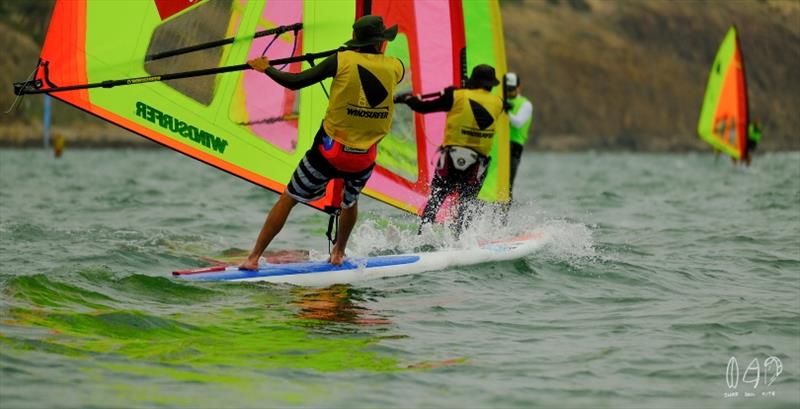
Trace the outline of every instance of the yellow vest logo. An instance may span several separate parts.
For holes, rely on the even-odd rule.
[[[485,130],[492,125],[495,119],[481,104],[474,100],[470,99],[469,98],[469,102],[473,115],[478,126],[481,130]]]
[[[379,107],[380,104],[385,101],[389,93],[377,77],[361,65],[357,65],[357,70],[361,87],[359,95],[358,105],[354,105],[350,104],[346,109],[347,115],[357,117],[371,119],[388,119],[389,111],[387,106]]]
[[[388,92],[378,78],[368,70],[361,65],[357,65],[359,78],[362,90],[361,95],[364,96],[370,108],[374,108],[385,100],[388,96]]]

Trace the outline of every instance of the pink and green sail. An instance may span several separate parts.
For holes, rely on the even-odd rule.
[[[728,31],[718,50],[710,72],[697,129],[699,137],[711,145],[715,150],[723,152],[735,159],[742,159],[746,148],[746,135],[748,123],[748,101],[743,57],[737,32],[735,27],[731,27]]]
[[[460,86],[475,65],[488,64],[495,67],[499,81],[507,70],[501,17],[499,3],[495,0],[409,1],[372,0],[368,12],[384,16],[387,25],[398,24],[400,33],[395,41],[387,45],[386,53],[401,58],[406,68],[406,77],[398,91],[425,94],[436,92],[448,86]],[[373,176],[367,189],[389,177],[397,180],[395,186],[419,214],[427,199],[429,183],[433,176],[438,147],[444,139],[445,113],[414,114],[405,105],[397,105],[392,133],[380,143],[377,177]],[[490,167],[480,198],[489,202],[506,202],[508,198],[509,160],[508,118],[504,114],[498,120]],[[411,137],[399,137],[416,131],[416,175],[393,171],[393,175],[401,174],[405,180],[399,180],[394,176],[384,176],[383,170],[391,169],[386,152],[409,152]],[[493,92],[502,97],[502,89],[498,86]],[[406,166],[412,172],[414,166]]]
[[[466,43],[467,67],[469,73],[476,64],[487,64],[493,66],[499,81],[503,84],[503,77],[507,71],[506,57],[504,43],[502,19],[498,2],[490,0],[463,0],[463,11]],[[496,124],[496,132],[493,143],[490,166],[479,197],[488,202],[507,202],[509,198],[510,158],[509,121],[507,115],[501,115]],[[499,97],[503,97],[502,85],[494,88],[493,92]]]
[[[336,49],[351,37],[352,22],[363,14],[383,15],[387,25],[398,24],[401,30],[396,40],[387,44],[386,53],[402,59],[408,74],[396,92],[430,93],[461,82],[464,47],[468,68],[483,62],[495,65],[500,76],[506,69],[498,4],[495,0],[434,1],[344,0],[311,1],[175,0],[104,1],[100,0],[59,0],[56,4],[41,55],[47,69],[41,69],[36,76],[50,87],[100,82],[112,79],[148,77],[166,73],[238,65],[263,54],[272,60]],[[257,71],[244,70],[197,77],[108,88],[102,87],[50,93],[55,97],[181,153],[276,192],[282,192],[295,167],[310,146],[325,113],[330,80],[298,91],[287,90]],[[420,213],[428,197],[436,151],[443,137],[444,114],[419,115],[398,107],[391,133],[379,144],[378,166],[363,193],[411,213]],[[507,132],[500,131],[498,141],[499,181],[507,179]],[[332,183],[325,197],[311,205],[325,211],[338,206],[340,186]],[[171,51],[228,38],[233,40],[223,45],[172,55]],[[491,182],[489,200],[507,198],[507,183]],[[295,73],[310,67],[309,62],[295,62],[278,68]],[[256,36],[262,31],[295,26],[300,23],[303,29],[286,29],[272,35]]]

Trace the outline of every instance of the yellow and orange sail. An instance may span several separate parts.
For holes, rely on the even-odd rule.
[[[728,31],[716,55],[710,72],[697,129],[699,137],[711,145],[715,150],[723,152],[735,159],[742,159],[745,155],[748,120],[748,99],[745,75],[745,70],[741,47],[736,28],[732,26]]]

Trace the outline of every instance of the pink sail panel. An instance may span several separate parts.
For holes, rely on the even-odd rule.
[[[413,1],[395,2],[388,0],[371,1],[371,8],[367,13],[382,16],[387,27],[398,23],[400,36],[405,36],[408,44],[408,61],[404,61],[407,76],[412,77],[410,93],[421,94],[438,91],[448,86],[457,85],[460,77],[460,68],[454,65],[454,61],[458,61],[458,44],[454,44],[452,23],[463,24],[463,16],[453,16],[452,2],[436,1]],[[413,123],[406,127],[416,134],[409,137],[416,151],[416,175],[411,179],[378,164],[364,192],[403,209],[419,214],[426,203],[436,158],[436,152],[443,139],[445,113],[411,114]],[[401,120],[398,111],[407,107],[396,107],[395,121]],[[463,27],[458,28],[463,34]]]

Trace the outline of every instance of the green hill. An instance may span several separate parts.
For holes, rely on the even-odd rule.
[[[0,49],[5,50],[4,58],[0,59],[0,109],[7,110],[17,98],[13,93],[12,83],[26,80],[36,66],[54,2],[53,0],[0,0]],[[63,134],[70,146],[157,146],[147,140],[97,118],[78,109],[54,100],[52,104],[52,131]],[[41,116],[44,96],[40,95],[31,95],[23,97],[18,103],[17,108],[2,116],[0,123],[0,146],[41,146],[42,130]]]
[[[741,36],[749,91],[751,115],[762,119],[766,133],[760,149],[800,149],[800,117],[796,114],[800,99],[800,3],[792,0],[764,1],[663,1],[551,0],[504,2],[502,7],[509,67],[520,74],[525,93],[533,100],[535,111],[532,140],[542,148],[559,149],[588,148],[602,149],[663,150],[708,149],[697,137],[695,131],[709,70],[719,44],[730,25],[736,24]]]

